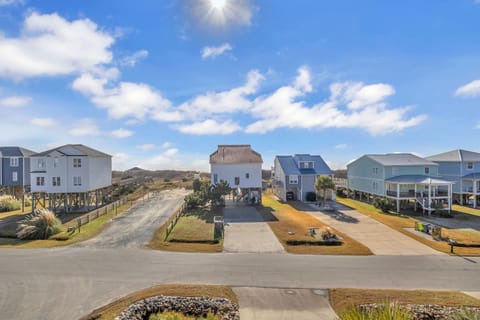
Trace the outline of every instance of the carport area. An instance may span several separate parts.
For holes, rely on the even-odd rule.
[[[231,253],[283,253],[284,249],[258,211],[252,206],[230,201],[227,201],[224,211],[224,220],[225,222],[223,251]]]

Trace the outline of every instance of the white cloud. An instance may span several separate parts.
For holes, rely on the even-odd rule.
[[[136,145],[137,149],[139,149],[143,151],[147,151],[151,150],[155,148],[155,145],[153,144],[144,144],[140,145]]]
[[[190,124],[177,125],[176,127],[181,133],[197,135],[227,135],[241,130],[240,125],[230,120],[221,123],[212,119],[208,119],[204,121],[197,122]]]
[[[130,55],[123,57],[120,61],[120,65],[132,67],[136,65],[139,60],[144,59],[149,56],[147,55],[149,54],[147,50],[140,50]]]
[[[0,0],[0,6],[17,5],[23,5],[25,1],[23,0]]]
[[[475,128],[478,129],[480,129],[480,122],[478,122]],[[480,1],[480,0],[479,0],[479,1]]]
[[[51,127],[56,125],[57,123],[54,119],[50,118],[34,118],[30,120],[30,123],[36,126],[43,127]]]
[[[101,65],[112,62],[112,55],[110,48],[114,42],[114,38],[107,33],[98,29],[97,25],[88,19],[69,21],[55,13],[51,14],[40,14],[32,11],[25,19],[20,36],[11,38],[0,35],[0,52],[2,52],[2,59],[0,59],[0,73],[1,77],[19,79],[40,76],[49,76],[62,75],[92,70]]]
[[[101,132],[97,124],[96,124],[94,120],[86,118],[79,120],[78,122],[73,125],[72,129],[68,131],[69,134],[75,136],[96,136],[101,134]]]
[[[474,80],[467,84],[458,88],[455,93],[456,96],[460,96],[473,97],[480,95],[480,80]]]
[[[256,98],[252,110],[252,115],[260,120],[247,125],[246,133],[265,133],[280,128],[302,128],[306,129],[315,128],[361,128],[366,130],[372,135],[378,135],[401,131],[407,128],[418,125],[426,119],[425,114],[406,119],[406,114],[413,108],[408,106],[389,110],[384,100],[395,92],[392,86],[385,84],[366,85],[360,82],[333,83],[330,87],[331,94],[329,100],[314,105],[310,107],[302,98],[310,89],[308,70],[300,67],[298,75],[292,86],[282,86],[272,94]]]
[[[336,144],[334,148],[339,150],[343,150],[347,148],[349,146],[346,144]]]
[[[164,149],[169,148],[173,146],[173,143],[166,141],[168,142],[164,142],[162,145],[162,149],[163,147]]]
[[[189,154],[180,152],[179,149],[171,148],[167,150],[150,158],[142,160],[137,162],[139,167],[151,170],[171,169],[182,170],[199,170],[205,172],[209,170],[208,154]]]
[[[131,156],[125,153],[117,153],[113,155],[112,160],[112,166],[114,170],[126,170],[132,167],[133,167],[130,162],[131,162]]]
[[[111,131],[111,135],[117,138],[126,138],[131,136],[135,134],[133,133],[135,132],[121,128],[116,130]]]
[[[230,90],[219,92],[209,92],[203,95],[199,95],[188,101],[180,105],[178,109],[182,111],[185,118],[188,118],[197,120],[212,116],[214,114],[218,114],[242,112],[247,113],[251,107],[252,101],[247,97],[256,93],[261,81],[266,78],[257,70],[253,70],[248,73],[246,83],[239,87],[234,88]]]
[[[224,43],[221,45],[216,47],[212,46],[208,46],[203,48],[201,53],[202,59],[213,58],[217,56],[221,55],[228,51],[230,51],[234,48],[228,43]]]
[[[30,97],[22,96],[12,96],[4,98],[0,98],[0,107],[16,108],[21,107],[28,105],[31,101],[32,100]]]

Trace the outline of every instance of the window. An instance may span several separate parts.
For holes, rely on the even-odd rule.
[[[213,183],[216,184],[217,184],[218,180],[218,174],[214,174],[213,177]]]
[[[235,177],[234,180],[235,185],[239,185],[240,183],[240,178],[239,177]]]
[[[298,184],[298,175],[289,175],[289,184]]]
[[[374,175],[378,175],[378,167],[374,167],[372,171]]]
[[[11,157],[13,158],[10,158],[10,167],[18,167],[19,165],[19,158],[15,157]]]
[[[303,169],[314,168],[314,162],[312,161],[300,161],[299,163],[299,167]]]
[[[45,159],[39,159],[38,158],[37,163],[38,168],[43,169],[47,166],[46,165]]]
[[[54,168],[58,167],[59,163],[59,159],[58,158],[54,158],[53,163]]]
[[[82,184],[81,177],[79,176],[74,176],[73,178],[73,182],[74,186],[81,186]]]
[[[82,166],[81,162],[81,158],[74,158],[73,161],[73,167],[78,168],[80,168]]]
[[[18,181],[18,173],[16,172],[12,172],[12,181],[14,182]]]
[[[62,185],[60,183],[60,177],[52,177],[52,186],[58,186]]]
[[[430,167],[425,167],[424,170],[425,174],[429,174],[430,173],[429,168]]]
[[[468,162],[467,165],[467,169],[472,170],[474,167],[473,162]]]
[[[45,182],[45,178],[43,177],[36,177],[36,185],[39,186],[44,186]]]
[[[249,173],[246,173],[245,176],[246,179],[249,179],[250,176]]]
[[[374,191],[378,191],[378,182],[373,182],[373,189]]]

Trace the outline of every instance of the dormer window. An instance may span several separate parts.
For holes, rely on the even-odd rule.
[[[314,162],[312,161],[300,161],[299,164],[299,168],[304,169],[309,169],[314,168]]]

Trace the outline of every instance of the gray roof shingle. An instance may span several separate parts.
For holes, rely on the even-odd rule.
[[[263,163],[261,155],[257,152],[252,149],[250,145],[218,145],[218,149],[210,155],[210,164],[232,164],[255,163]]]
[[[332,171],[321,156],[317,155],[301,154],[302,155],[286,156],[276,156],[285,175],[294,175],[309,174],[326,175],[330,175],[334,173]],[[297,164],[299,160],[300,161],[314,161],[314,168],[305,169],[303,168],[299,168]]]
[[[4,147],[0,147],[0,156],[3,157],[27,157],[32,155],[36,153],[35,152],[31,150],[24,148],[16,146],[6,146]]]
[[[427,159],[432,161],[447,162],[480,162],[480,153],[465,150],[461,149],[456,149],[458,150],[454,150],[427,157]]]
[[[433,162],[410,153],[391,153],[389,154],[370,154],[364,155],[367,157],[379,163],[384,166],[407,166],[426,165],[430,165],[437,166],[437,164]]]
[[[103,157],[111,157],[111,155],[102,152],[87,146],[80,144],[68,144],[39,153],[32,155],[35,157],[39,157],[48,156],[52,153],[57,152],[65,156],[80,156]]]

